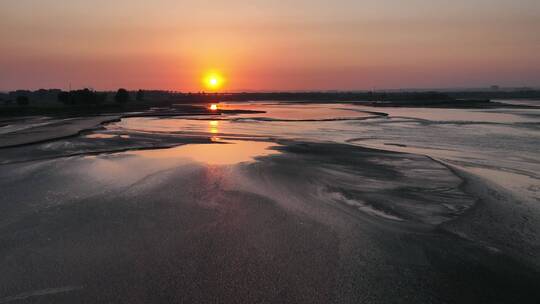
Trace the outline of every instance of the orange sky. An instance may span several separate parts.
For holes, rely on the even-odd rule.
[[[201,79],[207,70],[219,70],[227,80],[223,90],[305,90],[393,88],[470,87],[496,84],[504,86],[540,86],[540,4],[539,0],[476,0],[466,1],[416,0],[400,1],[396,0],[338,1],[307,0],[303,1],[211,1],[71,0],[1,0],[0,5],[0,91],[21,88],[67,88],[71,82],[73,88],[115,89],[119,87],[192,91],[202,90]]]

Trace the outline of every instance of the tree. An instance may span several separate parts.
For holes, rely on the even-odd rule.
[[[136,94],[136,101],[143,101],[144,99],[144,91],[142,90],[138,90]]]
[[[64,103],[68,104],[90,106],[88,105],[93,105],[97,106],[105,101],[106,97],[106,93],[99,93],[87,88],[68,92],[61,92],[58,96],[58,100]]]
[[[73,104],[71,99],[71,95],[69,92],[61,91],[62,92],[58,93],[57,98],[58,101],[66,105],[71,104]]]
[[[17,96],[16,101],[19,106],[27,106],[29,103],[29,98],[26,96],[20,95],[22,96]]]
[[[89,89],[87,88],[84,89],[80,91],[80,96],[81,104],[86,105],[96,104],[95,103],[95,93]]]
[[[95,92],[95,104],[98,105],[106,102],[107,98],[107,93],[101,93]]]
[[[117,92],[115,96],[115,101],[122,104],[128,102],[130,98],[129,93],[126,89],[120,88]]]

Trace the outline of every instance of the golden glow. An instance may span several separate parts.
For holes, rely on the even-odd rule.
[[[209,124],[210,133],[215,134],[219,132],[218,128],[219,126],[219,125],[218,121],[210,121]]]
[[[210,106],[210,110],[215,111],[219,108],[218,107],[217,104],[211,104]]]
[[[212,165],[230,165],[248,161],[253,161],[255,157],[275,154],[279,152],[269,149],[276,144],[268,142],[245,141],[235,140],[230,140],[222,143],[204,144],[189,144],[167,149],[147,150],[132,151],[127,153],[131,155],[140,155],[138,156],[154,159],[166,159],[170,165],[176,158],[176,161],[182,163],[190,160],[205,163]]]
[[[203,79],[203,83],[206,89],[210,90],[215,91],[219,90],[223,85],[224,81],[224,79],[219,73],[215,72],[208,72]]]

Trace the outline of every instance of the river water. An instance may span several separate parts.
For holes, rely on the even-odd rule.
[[[180,136],[206,136],[225,139],[236,138],[267,140],[285,139],[300,141],[330,142],[343,143],[395,151],[426,155],[444,162],[471,170],[492,182],[502,186],[519,196],[535,202],[540,202],[540,152],[540,109],[495,109],[483,110],[459,109],[377,108],[344,104],[301,105],[297,104],[292,105],[260,103],[246,104],[233,104],[221,104],[219,108],[266,111],[262,114],[223,115],[216,119],[201,117],[188,118],[182,117],[160,118],[129,118],[107,126],[107,130],[116,133],[139,131],[143,132],[176,134]],[[379,111],[389,115],[377,115]]]

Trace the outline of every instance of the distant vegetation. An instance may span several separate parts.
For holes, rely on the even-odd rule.
[[[136,101],[143,101],[144,99],[144,91],[142,90],[138,90],[136,94]]]
[[[123,104],[129,101],[130,100],[130,96],[128,91],[125,89],[122,88],[118,90],[115,96],[115,101],[118,103]]]
[[[26,96],[18,96],[17,95],[16,102],[19,106],[27,106],[29,103],[29,98]]]
[[[5,93],[0,93],[0,115],[6,116],[15,115],[67,114],[72,115],[95,113],[103,113],[142,110],[155,106],[164,107],[174,104],[256,101],[326,102],[365,102],[380,106],[439,106],[443,105],[476,106],[495,98],[506,99],[516,99],[520,98],[535,99],[540,99],[540,91],[531,89],[510,90],[494,89],[482,91],[423,92],[382,91],[346,92],[255,92],[229,93],[187,93],[167,91],[147,90],[129,91],[122,88],[114,92],[99,92],[88,88],[80,90],[64,91],[56,89],[31,91],[21,90]]]
[[[88,106],[90,105],[94,106],[98,106],[106,101],[107,95],[106,93],[102,93],[90,90],[91,89],[85,89],[81,90],[78,90],[67,92],[62,91],[57,94],[57,100],[65,105],[84,105]]]

